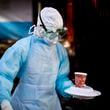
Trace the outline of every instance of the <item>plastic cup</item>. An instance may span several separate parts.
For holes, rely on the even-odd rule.
[[[86,85],[87,73],[81,72],[77,72],[73,73],[75,74],[75,86],[78,87],[84,87]]]

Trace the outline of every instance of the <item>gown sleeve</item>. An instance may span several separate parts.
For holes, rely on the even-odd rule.
[[[64,92],[65,90],[66,89],[72,86],[73,86],[73,84],[71,80],[70,80],[68,76],[70,71],[69,68],[69,62],[68,55],[66,49],[61,46],[60,47],[59,49],[61,50],[58,51],[60,63],[59,67],[59,71],[58,76],[56,82],[56,88],[59,94],[63,96],[64,97],[70,97],[70,95]]]
[[[5,99],[10,101],[11,96],[11,92],[13,85],[14,78],[15,78],[18,72],[20,67],[22,64],[22,52],[20,48],[20,46],[15,43],[13,46],[7,49],[2,57],[1,56],[0,63],[0,103]]]

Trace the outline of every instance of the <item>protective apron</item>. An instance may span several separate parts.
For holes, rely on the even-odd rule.
[[[55,84],[58,73],[59,63],[56,46],[57,45],[53,45],[49,46],[49,44],[41,40],[37,40],[39,39],[35,37],[33,37],[31,41],[30,50],[29,50],[27,59],[25,65],[23,65],[23,68],[22,72],[23,74],[21,78],[20,77],[20,82],[15,91],[12,97],[11,103],[12,105],[14,110],[61,110],[61,106],[55,88],[56,84]]]

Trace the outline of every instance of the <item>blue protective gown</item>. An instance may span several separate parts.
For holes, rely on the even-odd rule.
[[[43,39],[33,35],[22,39],[18,41],[11,47],[6,51],[0,61],[0,102],[4,99],[6,99],[10,101],[14,110],[61,110],[61,107],[57,92],[61,95],[65,97],[66,97],[70,96],[63,91],[67,88],[68,88],[73,85],[71,81],[70,81],[68,77],[69,69],[69,63],[66,50],[65,49],[59,42],[55,45],[50,45],[49,42]],[[16,76],[20,77],[20,81],[13,95],[11,97],[11,92],[13,85],[13,81]]]

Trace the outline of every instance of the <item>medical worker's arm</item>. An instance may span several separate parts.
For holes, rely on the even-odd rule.
[[[60,63],[58,77],[56,83],[56,88],[59,94],[65,97],[70,97],[70,95],[65,93],[64,90],[72,86],[73,86],[73,84],[71,80],[70,80],[68,76],[69,72],[69,62],[68,55],[65,49],[61,48],[63,49],[60,49],[59,53],[60,59]]]
[[[20,45],[13,45],[12,47],[8,48],[0,60],[0,105],[3,100],[7,100],[10,101],[11,96],[11,92],[13,85],[14,78],[15,78],[17,74],[22,63],[22,58],[21,53],[22,55],[21,51],[22,52],[19,46]]]

